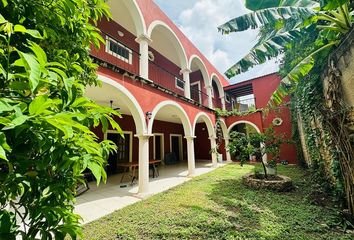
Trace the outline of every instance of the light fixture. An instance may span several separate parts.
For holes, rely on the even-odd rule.
[[[123,37],[124,35],[125,34],[121,31],[116,32],[118,33],[118,36]]]
[[[120,108],[119,107],[113,108],[113,100],[110,100],[110,105],[111,109],[115,110],[119,110]]]
[[[146,111],[146,117],[149,121],[152,117],[152,112],[148,111],[147,113]]]

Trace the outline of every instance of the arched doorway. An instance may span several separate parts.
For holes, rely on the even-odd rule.
[[[211,107],[210,106],[210,97],[208,92],[209,92],[210,83],[208,75],[207,69],[204,63],[197,55],[194,55],[190,58],[189,63],[189,69],[191,70],[190,77],[190,89],[191,99],[205,106]]]
[[[212,121],[206,113],[200,112],[195,118],[193,126],[193,133],[195,137],[195,157],[196,161],[202,161],[204,160],[211,161],[213,166],[215,167],[217,163],[218,151],[216,144],[216,139],[215,132]]]
[[[144,114],[139,104],[132,94],[123,86],[114,80],[102,75],[97,76],[102,82],[102,87],[88,87],[86,90],[86,95],[99,104],[117,109],[122,114],[122,118],[115,119],[123,130],[124,138],[112,130],[104,134],[102,132],[98,132],[100,140],[106,138],[115,142],[118,148],[117,153],[110,156],[109,160],[109,164],[107,169],[108,173],[113,174],[120,171],[116,167],[117,165],[128,162],[144,162],[145,150],[141,144],[141,140],[134,137],[135,136],[143,136],[147,134],[147,129]],[[148,192],[148,179],[142,177],[139,169],[139,193]]]
[[[184,95],[186,87],[180,70],[187,68],[187,60],[186,53],[182,44],[178,37],[168,25],[160,20],[156,20],[150,24],[147,34],[151,41],[149,45],[149,80],[151,80],[155,83],[169,90],[172,90],[178,94]]]
[[[230,125],[230,126],[228,129],[229,135],[234,131],[246,134],[247,136],[253,133],[259,133],[261,132],[257,125],[254,124],[254,123],[247,121],[238,121],[234,123]],[[250,156],[250,160],[256,161],[260,161],[262,160],[260,155],[256,155],[254,156]],[[263,155],[263,160],[265,160],[265,162],[267,158],[266,154],[264,157]],[[264,145],[264,143],[260,142],[260,146]],[[232,160],[236,160],[234,156],[230,156],[234,159]]]
[[[216,74],[212,74],[211,78],[212,84],[212,92],[213,108],[218,108],[223,109],[225,108],[224,95],[224,91],[221,83],[217,75]]]
[[[182,166],[187,163],[188,165],[188,175],[193,175],[195,167],[194,163],[194,159],[191,153],[195,151],[189,143],[192,134],[191,125],[187,114],[183,108],[176,102],[168,100],[158,104],[151,113],[151,118],[148,125],[148,133],[154,138],[150,140],[150,145],[151,143],[149,158],[155,158],[160,157],[162,161],[166,166],[174,164],[179,164]],[[156,153],[160,152],[160,154]]]

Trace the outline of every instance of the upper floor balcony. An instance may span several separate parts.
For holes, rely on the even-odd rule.
[[[168,25],[161,23],[153,24],[149,27],[148,34],[139,34],[138,28],[135,25],[135,16],[128,12],[132,10],[126,6],[130,0],[118,5],[113,1],[109,1],[112,9],[113,16],[113,20],[109,21],[105,19],[101,20],[98,24],[105,42],[99,50],[93,48],[90,55],[102,66],[109,67],[123,74],[129,75],[144,82],[153,87],[173,95],[194,104],[211,109],[218,108],[223,108],[223,88],[217,76],[210,76],[205,65],[200,57],[194,55],[187,59],[186,52],[175,32]]]

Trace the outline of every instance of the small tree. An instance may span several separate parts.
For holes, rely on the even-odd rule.
[[[230,134],[231,140],[228,146],[230,153],[236,156],[240,161],[242,165],[250,160],[250,156],[259,154],[261,157],[261,161],[264,171],[265,178],[268,178],[268,167],[275,168],[277,163],[280,159],[280,148],[281,144],[290,142],[287,140],[285,140],[284,136],[275,134],[273,127],[268,127],[264,133],[252,133],[247,136],[246,134],[238,132],[233,132]],[[266,162],[262,158],[267,154],[268,158],[270,155],[272,159]]]

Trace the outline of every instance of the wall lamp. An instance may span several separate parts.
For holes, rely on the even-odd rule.
[[[149,121],[152,117],[152,112],[148,111],[147,113],[146,111],[146,117]]]

